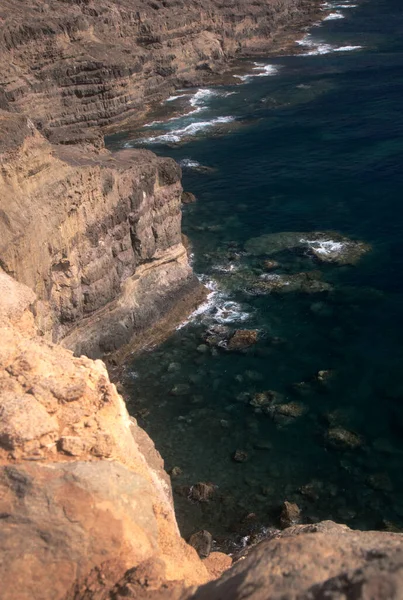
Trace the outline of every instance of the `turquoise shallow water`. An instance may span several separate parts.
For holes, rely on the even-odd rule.
[[[403,207],[403,109],[403,14],[398,0],[358,0],[355,7],[335,2],[324,15],[339,13],[345,18],[331,18],[302,35],[304,56],[263,57],[250,77],[241,85],[191,93],[193,114],[143,129],[134,141],[127,133],[106,140],[112,149],[139,144],[182,162],[184,187],[197,196],[197,203],[183,207],[183,228],[193,244],[194,270],[215,289],[208,308],[171,336],[162,346],[135,358],[125,369],[125,383],[131,398],[129,408],[156,443],[169,469],[178,465],[183,473],[173,479],[179,524],[185,536],[200,526],[211,531],[218,541],[248,528],[246,524],[275,525],[279,506],[286,499],[299,503],[304,521],[331,518],[361,529],[403,525],[403,480],[401,464],[403,453],[403,281]],[[275,273],[286,278],[301,272],[318,272],[330,289],[314,293],[299,290],[256,294],[254,283],[262,280],[264,257],[244,252],[250,238],[283,231],[294,232],[333,231],[372,246],[354,267],[320,263],[302,249],[285,249],[269,257],[281,263]],[[205,330],[219,322],[237,328],[259,329],[259,341],[245,353],[204,346]],[[271,389],[282,395],[281,403],[297,402],[304,414],[287,420],[257,411],[249,404],[255,393]],[[200,480],[217,485],[215,499],[205,505],[188,500],[186,488]],[[358,436],[359,448],[334,448],[327,441],[328,430],[340,427]],[[189,104],[189,96],[167,102],[162,112],[169,115]],[[248,460],[239,464],[231,458],[237,449],[247,452]],[[324,384],[317,380],[319,370],[331,370],[331,378]],[[305,381],[302,391],[293,385]],[[203,171],[195,163],[212,168]],[[244,520],[250,512],[257,516]]]

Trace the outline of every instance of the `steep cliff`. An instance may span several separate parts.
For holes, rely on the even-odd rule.
[[[159,334],[189,313],[205,295],[191,271],[181,239],[181,172],[174,162],[145,151],[125,151],[112,155],[104,149],[102,134],[106,129],[141,119],[149,108],[176,86],[202,81],[213,72],[222,71],[231,57],[267,50],[275,37],[287,28],[307,22],[315,11],[319,0],[257,0],[252,3],[236,0],[227,3],[174,0],[57,0],[51,3],[38,0],[22,4],[16,0],[5,0],[0,7],[0,259],[1,268],[36,292],[35,315],[40,331],[48,338],[93,357],[101,356],[127,343],[135,333],[138,344],[146,344],[151,325]]]
[[[139,334],[154,325],[178,303],[189,302],[188,310],[200,299],[201,289],[188,264],[186,251],[181,242],[180,169],[173,160],[156,157],[152,152],[129,150],[113,155],[104,150],[95,151],[91,146],[53,146],[40,134],[26,117],[0,111],[0,217],[0,259],[3,269],[33,290],[37,296],[34,309],[39,330],[55,341],[65,338],[64,343],[81,353],[97,357],[127,342],[133,333]],[[79,322],[80,332],[74,329]]]
[[[99,0],[56,0],[49,3],[39,0],[21,4],[15,0],[4,0],[0,8],[0,107],[25,113],[53,139],[63,143],[82,138],[82,127],[105,127],[130,119],[142,117],[150,104],[160,99],[176,86],[203,80],[209,73],[222,70],[230,57],[264,52],[271,48],[275,38],[282,32],[307,22],[319,4],[318,0],[231,0],[227,2],[216,0]]]

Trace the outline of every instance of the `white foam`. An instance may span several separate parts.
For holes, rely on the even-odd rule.
[[[239,265],[237,265],[232,263],[228,265],[220,265],[212,266],[213,270],[225,273],[230,273],[235,272],[239,269]]]
[[[281,65],[266,64],[257,62],[252,63],[256,66],[252,67],[254,71],[260,71],[257,73],[252,73],[244,75],[233,75],[233,77],[237,78],[244,82],[248,82],[255,77],[261,77],[274,76],[278,74]]]
[[[343,46],[336,48],[334,48],[334,52],[345,52],[358,50],[363,48],[363,46],[357,45],[345,45],[347,46]]]
[[[318,254],[329,255],[340,254],[344,251],[346,247],[346,243],[334,241],[335,240],[309,240],[301,239],[300,242],[315,250]]]
[[[345,3],[336,3],[326,2],[321,5],[322,10],[346,9],[355,8],[359,5],[356,4],[352,4],[347,2]]]
[[[312,38],[311,34],[306,34],[301,40],[297,40],[296,44],[303,47],[311,48],[308,52],[300,54],[300,56],[311,56],[322,55],[327,54],[333,52],[344,52],[357,50],[362,48],[362,46],[354,45],[348,45],[339,47],[335,47],[330,44],[320,41],[316,41]]]
[[[180,95],[176,95],[168,97],[165,101],[166,102],[171,102],[183,97],[187,97],[189,95],[187,94],[178,94]]]
[[[209,129],[219,124],[229,123],[235,120],[231,115],[226,117],[217,117],[208,121],[201,121],[193,123],[183,128],[175,130],[156,136],[141,139],[139,142],[144,144],[167,143],[177,143],[181,141],[185,138],[193,136],[204,130]]]
[[[323,20],[324,21],[326,21],[343,19],[346,17],[340,12],[338,11],[336,12],[332,12],[327,15]]]
[[[185,158],[179,161],[179,165],[183,168],[196,168],[201,166],[199,162],[191,159],[189,158]]]
[[[200,279],[210,292],[207,297],[207,300],[202,304],[182,323],[177,327],[177,331],[185,326],[194,321],[201,320],[207,323],[217,323],[222,324],[243,322],[250,318],[250,314],[244,310],[239,303],[229,300],[226,294],[218,289],[217,281],[211,280],[207,280],[202,276]]]
[[[197,90],[197,91],[190,100],[190,105],[201,110],[206,107],[206,101],[207,99],[217,95],[217,91],[206,88],[201,88]]]

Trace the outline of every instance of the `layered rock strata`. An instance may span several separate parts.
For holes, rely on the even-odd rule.
[[[0,153],[0,261],[4,270],[34,291],[37,297],[33,309],[41,333],[55,341],[64,340],[64,344],[90,356],[99,356],[129,341],[132,335],[147,330],[179,303],[187,301],[190,307],[200,299],[201,287],[189,267],[186,251],[181,240],[181,196],[180,167],[170,159],[160,158],[145,150],[128,150],[112,155],[105,150],[96,151],[90,146],[56,146],[49,143],[26,117],[0,111],[0,130],[2,141]]]
[[[57,0],[47,3],[42,0],[36,0],[22,5],[14,0],[4,0],[0,9],[0,107],[25,113],[55,141],[65,142],[83,138],[83,128],[109,126],[127,120],[143,116],[148,106],[166,96],[174,87],[201,81],[212,72],[222,71],[231,57],[268,52],[279,33],[308,22],[319,2],[315,0],[257,0],[248,3],[242,0],[219,1],[147,0]]]

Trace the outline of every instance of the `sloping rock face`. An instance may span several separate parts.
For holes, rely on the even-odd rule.
[[[78,131],[83,127],[105,127],[125,119],[143,116],[148,105],[166,95],[174,86],[203,79],[203,74],[222,69],[228,58],[238,55],[263,52],[271,46],[275,36],[283,30],[305,22],[312,12],[312,5],[318,5],[317,0],[258,0],[251,2],[232,0],[224,3],[217,0],[198,1],[172,0],[55,0],[50,3],[39,0],[21,4],[15,0],[3,0],[0,10],[0,69],[2,76],[0,87],[0,107],[25,113],[54,140],[65,141],[81,135]]]
[[[294,526],[274,535],[274,539],[262,542],[252,550],[245,560],[241,560],[218,580],[201,587],[195,594],[190,596],[194,600],[245,600],[358,600],[400,600],[403,588],[403,534],[354,531],[345,526],[326,521],[315,525]]]
[[[200,299],[201,287],[189,267],[186,251],[181,241],[181,195],[180,168],[172,159],[159,158],[149,151],[129,150],[112,155],[104,150],[96,151],[90,146],[53,146],[43,137],[26,117],[0,111],[0,240],[0,261],[4,270],[36,292],[35,314],[40,331],[55,342],[65,337],[64,343],[78,352],[93,356],[100,356],[129,341],[132,335],[146,330],[178,303],[188,301],[191,309]]]
[[[180,538],[172,505],[170,481],[163,469],[163,463],[149,438],[128,414],[123,401],[110,381],[104,364],[84,357],[74,358],[71,352],[37,337],[29,307],[35,299],[31,291],[0,272],[0,290],[12,292],[5,303],[0,300],[1,335],[0,360],[0,555],[1,600],[58,600],[66,597],[77,598],[87,590],[92,577],[97,577],[99,593],[123,577],[127,569],[146,564],[161,581],[176,581],[188,585],[201,583],[208,580],[207,571],[194,550]]]

